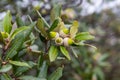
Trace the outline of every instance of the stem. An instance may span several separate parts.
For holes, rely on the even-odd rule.
[[[48,41],[46,41],[45,44],[45,53],[47,53],[48,49],[48,45],[47,47],[48,43]]]
[[[6,56],[5,55],[5,53],[9,46],[11,41],[10,40],[6,40],[7,44],[4,46],[2,50],[3,50],[2,57]]]

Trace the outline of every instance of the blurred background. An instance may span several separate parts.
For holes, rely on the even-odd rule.
[[[80,26],[79,31],[88,31],[93,35],[95,36],[95,39],[91,41],[85,42],[95,46],[99,49],[96,50],[91,47],[79,47],[76,51],[78,58],[72,57],[72,61],[70,62],[66,60],[67,61],[58,61],[52,64],[50,68],[49,67],[49,72],[51,72],[56,67],[62,65],[60,64],[64,64],[65,68],[63,73],[63,77],[60,80],[108,80],[120,80],[120,0],[0,0],[0,20],[2,20],[3,19],[5,15],[7,10],[11,11],[13,17],[13,21],[15,21],[16,17],[16,15],[20,15],[23,20],[26,21],[28,20],[27,15],[31,16],[33,20],[37,20],[38,16],[34,10],[39,10],[43,17],[49,22],[50,22],[50,11],[54,5],[59,3],[62,7],[61,17],[66,24],[71,23],[71,21],[76,20],[80,21]]]

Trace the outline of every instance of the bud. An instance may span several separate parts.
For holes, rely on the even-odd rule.
[[[72,44],[73,44],[73,40],[70,38],[64,38],[63,43],[64,41],[64,46],[68,46]]]
[[[63,43],[63,39],[60,37],[59,37],[55,39],[55,43],[58,45],[62,45]]]
[[[59,37],[59,33],[55,32],[50,32],[50,37],[54,40]]]
[[[59,31],[61,32],[59,32],[61,37],[67,37],[69,32],[70,31],[66,28],[63,29]]]
[[[1,32],[3,38],[8,38],[9,34],[5,32]]]

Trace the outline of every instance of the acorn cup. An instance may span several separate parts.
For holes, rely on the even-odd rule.
[[[73,44],[75,42],[70,38],[64,38],[63,43],[65,44],[63,45],[67,47]]]
[[[60,33],[60,36],[64,38],[68,36],[69,32],[69,29],[65,28],[61,30],[60,29],[59,35]]]
[[[62,45],[63,43],[63,39],[60,37],[59,37],[55,39],[55,43],[58,45]]]

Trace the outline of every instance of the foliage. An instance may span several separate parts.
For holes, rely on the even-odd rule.
[[[49,23],[45,20],[39,12],[40,11],[36,11],[38,19],[37,20],[33,22],[30,16],[29,15],[30,22],[25,22],[17,15],[16,21],[12,23],[10,11],[8,11],[2,23],[3,23],[0,27],[0,55],[0,63],[1,61],[0,68],[0,79],[3,80],[10,80],[15,79],[26,80],[30,79],[37,80],[58,80],[63,76],[64,65],[60,66],[54,71],[49,72],[49,70],[50,66],[55,67],[51,65],[53,64],[57,64],[56,61],[66,61],[71,62],[72,67],[76,69],[80,75],[81,78],[84,79],[100,80],[104,80],[104,75],[102,69],[102,67],[109,65],[108,63],[103,60],[108,57],[100,56],[99,55],[100,59],[96,59],[96,53],[100,54],[98,52],[94,52],[94,54],[90,54],[92,56],[90,57],[89,57],[89,53],[83,51],[86,51],[86,49],[83,49],[82,55],[79,50],[84,46],[88,46],[92,47],[92,49],[96,47],[86,43],[86,40],[89,40],[94,39],[94,35],[93,37],[89,32],[79,32],[79,24],[81,24],[77,21],[74,21],[68,24],[65,24],[63,19],[61,19],[61,13],[60,15],[61,10],[61,6],[57,6],[55,5],[51,12],[51,22]],[[79,57],[80,58],[82,64],[87,66],[77,68],[82,65],[78,65],[79,61]],[[37,48],[33,47],[37,46]]]

